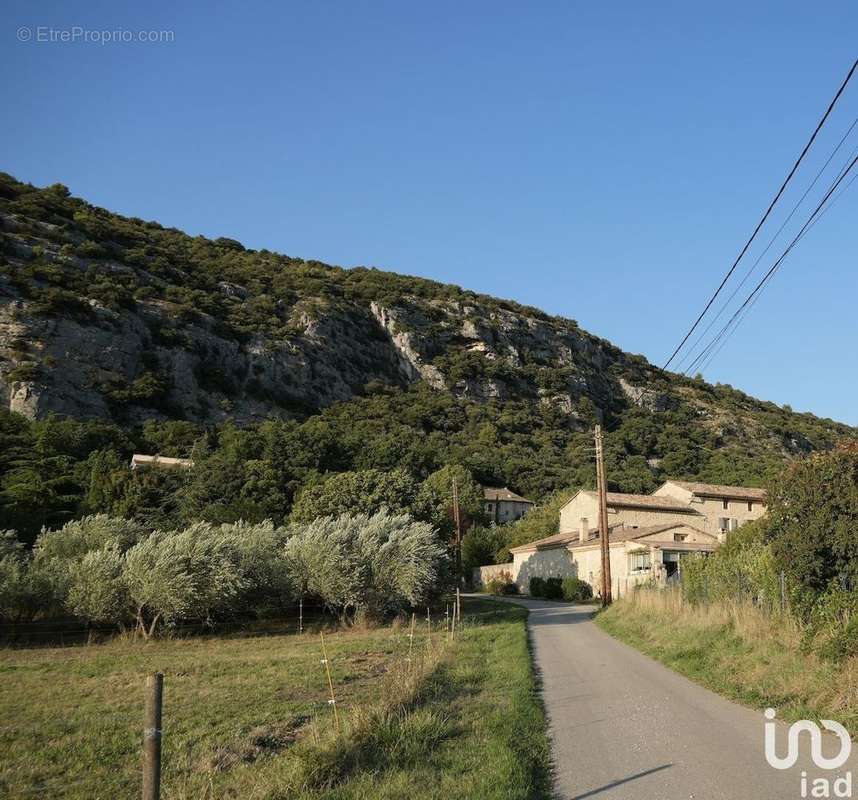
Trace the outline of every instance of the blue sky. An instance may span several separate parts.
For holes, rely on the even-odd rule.
[[[574,318],[585,328],[659,364],[666,359],[738,253],[857,55],[858,5],[851,3],[517,3],[121,3],[7,2],[0,9],[0,72],[5,78],[0,168],[38,186],[59,181],[93,203],[199,234],[236,237],[247,245],[346,266],[370,265],[451,282]],[[781,404],[858,424],[858,268],[857,184],[802,241],[704,376]],[[857,76],[818,140],[762,243],[762,248],[858,113]],[[172,31],[171,43],[36,41],[40,29],[69,30]],[[832,163],[839,166],[858,141],[858,127]],[[761,263],[766,269],[779,252],[777,243]],[[799,223],[813,208],[805,205],[793,220]],[[17,41],[23,26],[34,38]]]

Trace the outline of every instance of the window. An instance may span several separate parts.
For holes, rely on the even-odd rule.
[[[487,509],[490,513],[491,512],[494,510],[493,503],[488,503],[487,505]]]
[[[636,572],[648,570],[650,568],[651,560],[651,555],[649,551],[642,551],[644,552],[633,553],[629,554],[629,565],[630,571]]]
[[[724,532],[729,529],[729,518],[719,518],[719,531]]]
[[[749,512],[753,510],[753,503],[752,501],[748,501],[747,506],[747,508]]]
[[[723,509],[727,510],[729,507],[729,501],[725,499],[724,501],[723,499]]]
[[[674,536],[674,541],[678,542],[682,542],[686,540],[687,538],[687,534],[675,533]]]

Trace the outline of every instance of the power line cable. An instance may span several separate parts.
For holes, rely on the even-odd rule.
[[[739,315],[743,312],[759,293],[779,267],[792,249],[801,239],[820,215],[826,203],[837,188],[858,162],[858,156],[856,156],[834,182],[808,219],[784,251],[736,311],[704,350],[688,367],[686,372],[691,372],[697,364],[701,363],[725,335]]]
[[[666,369],[674,359],[705,315],[735,270],[739,262],[745,254],[762,226],[768,218],[774,206],[780,198],[834,107],[852,76],[858,66],[858,59],[856,59],[844,80],[795,163],[748,240],[716,290],[706,304],[703,310],[661,369]]]
[[[753,308],[755,304],[759,299],[763,291],[760,291],[737,320],[735,325],[724,337],[721,343],[717,348],[700,367],[700,371],[705,371],[718,355],[731,337]],[[842,189],[830,201],[806,230],[805,234],[809,232],[819,221],[822,217],[848,190],[858,177],[857,172]]]
[[[741,281],[735,288],[716,314],[678,362],[677,369],[682,369],[682,365],[690,359],[700,343],[729,306],[732,301],[748,280],[790,221],[818,181],[846,140],[858,124],[858,118],[856,118],[849,127],[801,197],[792,209],[775,234],[771,238],[765,248],[758,256]],[[687,369],[683,369],[684,374]]]

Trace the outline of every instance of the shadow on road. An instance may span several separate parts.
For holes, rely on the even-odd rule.
[[[508,598],[501,598],[506,602],[526,608],[531,612],[528,621],[530,626],[559,625],[568,625],[591,621],[598,611],[598,606],[586,604],[555,603],[550,601],[534,600],[527,598]]]
[[[658,767],[643,771],[622,779],[610,783],[582,794],[577,795],[570,800],[584,800],[588,798],[594,797],[599,794],[619,786],[646,776],[669,768],[673,766],[672,764],[665,764]]]

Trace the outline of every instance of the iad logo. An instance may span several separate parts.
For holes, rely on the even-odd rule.
[[[799,736],[802,731],[809,733],[811,746],[811,756],[815,765],[821,769],[832,770],[842,767],[850,756],[852,743],[848,731],[840,724],[831,720],[821,720],[823,727],[837,735],[840,741],[840,751],[836,756],[829,758],[822,755],[822,733],[818,725],[811,721],[801,720],[791,725],[788,732],[787,753],[785,757],[778,757],[776,749],[776,726],[774,722],[776,711],[769,707],[765,712],[765,756],[769,765],[778,770],[789,769],[795,765],[799,756]],[[852,774],[849,772],[833,781],[823,777],[812,779],[810,786],[811,792],[808,796],[808,779],[806,771],[801,772],[801,797],[828,798],[832,797],[845,798],[852,798]]]

